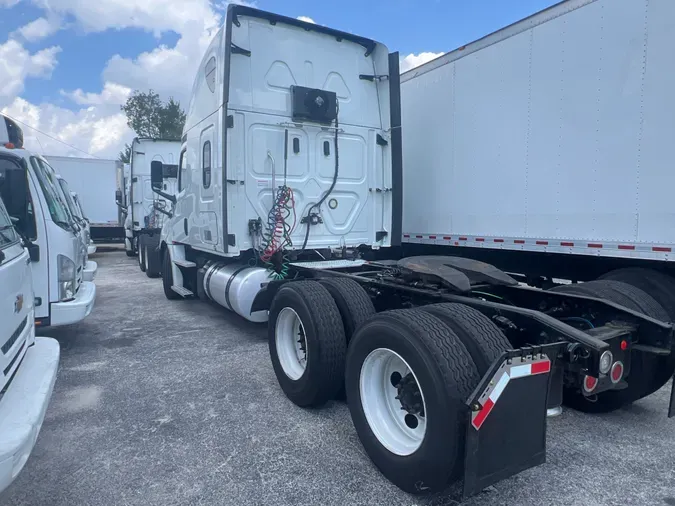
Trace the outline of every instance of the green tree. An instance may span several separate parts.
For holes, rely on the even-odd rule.
[[[125,146],[124,150],[119,153],[119,160],[123,163],[128,164],[126,163],[130,163],[131,159],[131,147],[129,144],[125,144]]]
[[[140,137],[158,138],[172,140],[180,140],[186,119],[186,115],[180,106],[179,102],[170,97],[166,103],[162,102],[160,96],[151,89],[147,93],[135,90],[120,109],[126,114],[128,126]],[[120,152],[119,159],[124,163],[129,163],[131,148],[127,145],[124,151]]]

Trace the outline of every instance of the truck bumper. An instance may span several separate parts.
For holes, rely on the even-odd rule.
[[[22,362],[4,395],[0,400],[0,492],[7,488],[25,465],[37,439],[54,386],[59,360],[60,351],[58,342],[52,338],[36,337],[34,345],[27,350]]]
[[[96,293],[96,287],[94,283],[84,281],[81,285],[76,297],[72,301],[55,303],[51,303],[51,325],[54,326],[66,325],[76,323],[87,317],[91,312],[94,305]]]
[[[97,249],[96,245],[93,242],[89,243],[87,250],[89,256],[95,253]]]
[[[89,260],[86,264],[83,273],[83,280],[89,282],[93,281],[96,275],[98,266],[96,262]]]

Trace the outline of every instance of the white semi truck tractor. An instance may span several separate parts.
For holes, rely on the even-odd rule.
[[[477,493],[488,485],[546,461],[546,417],[559,411],[565,390],[569,404],[584,405],[586,397],[606,395],[605,409],[614,409],[648,394],[663,384],[632,351],[650,349],[665,357],[673,347],[673,329],[660,308],[646,294],[633,290],[631,301],[573,291],[548,291],[524,286],[492,265],[454,255],[400,256],[404,170],[417,170],[403,165],[399,57],[371,39],[240,5],[229,5],[226,22],[207,49],[196,76],[182,141],[177,194],[164,193],[162,163],[152,163],[152,183],[156,193],[172,202],[170,218],[164,223],[160,245],[164,293],[169,300],[197,297],[213,301],[251,321],[267,323],[271,362],[282,391],[299,407],[320,406],[337,397],[346,397],[354,426],[366,452],[385,477],[404,490],[417,495],[438,492],[461,480],[463,497]],[[414,197],[430,204],[428,191]]]
[[[148,138],[135,138],[132,143],[131,161],[124,169],[125,189],[126,196],[118,200],[118,205],[124,209],[125,217],[125,250],[128,257],[137,255],[140,269],[153,279],[159,276],[161,267],[159,253],[160,233],[170,207],[170,201],[154,193],[151,186],[151,163],[155,161],[161,164],[163,172],[161,190],[170,194],[176,194],[177,184],[178,160],[181,147],[180,141]]]

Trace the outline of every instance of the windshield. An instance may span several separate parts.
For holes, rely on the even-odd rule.
[[[0,200],[0,248],[1,248],[9,244],[13,244],[19,240],[19,237],[14,228],[7,212],[1,198]]]
[[[72,215],[81,220],[83,217],[81,214],[79,209],[75,203],[73,199],[66,180],[62,178],[56,178],[59,183],[69,209]]]
[[[31,157],[31,164],[35,172],[46,201],[52,220],[58,225],[62,227],[68,227],[72,220],[67,206],[59,195],[59,190],[57,190],[56,179],[53,169],[43,160],[36,157]]]
[[[79,197],[76,193],[71,192],[71,197],[72,195],[73,200],[79,211],[79,215],[84,218],[86,219],[86,216],[83,210]]]

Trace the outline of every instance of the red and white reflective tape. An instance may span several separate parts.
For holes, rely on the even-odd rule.
[[[549,373],[551,369],[551,361],[544,355],[545,358],[537,357],[525,357],[522,362],[520,358],[514,360],[509,364],[507,360],[503,363],[495,374],[494,378],[500,378],[496,381],[492,380],[481,396],[479,402],[481,409],[472,413],[472,425],[478,431],[485,421],[508,384],[512,380],[525,377],[542,374]]]
[[[669,255],[675,251],[675,245],[646,243],[592,242],[581,240],[570,240],[506,237],[474,236],[439,234],[417,234],[407,233],[403,235],[403,242],[427,244],[485,248],[500,249],[515,249],[533,251],[541,251],[559,253],[586,254],[609,256],[638,258],[643,257],[647,258],[670,259]]]

